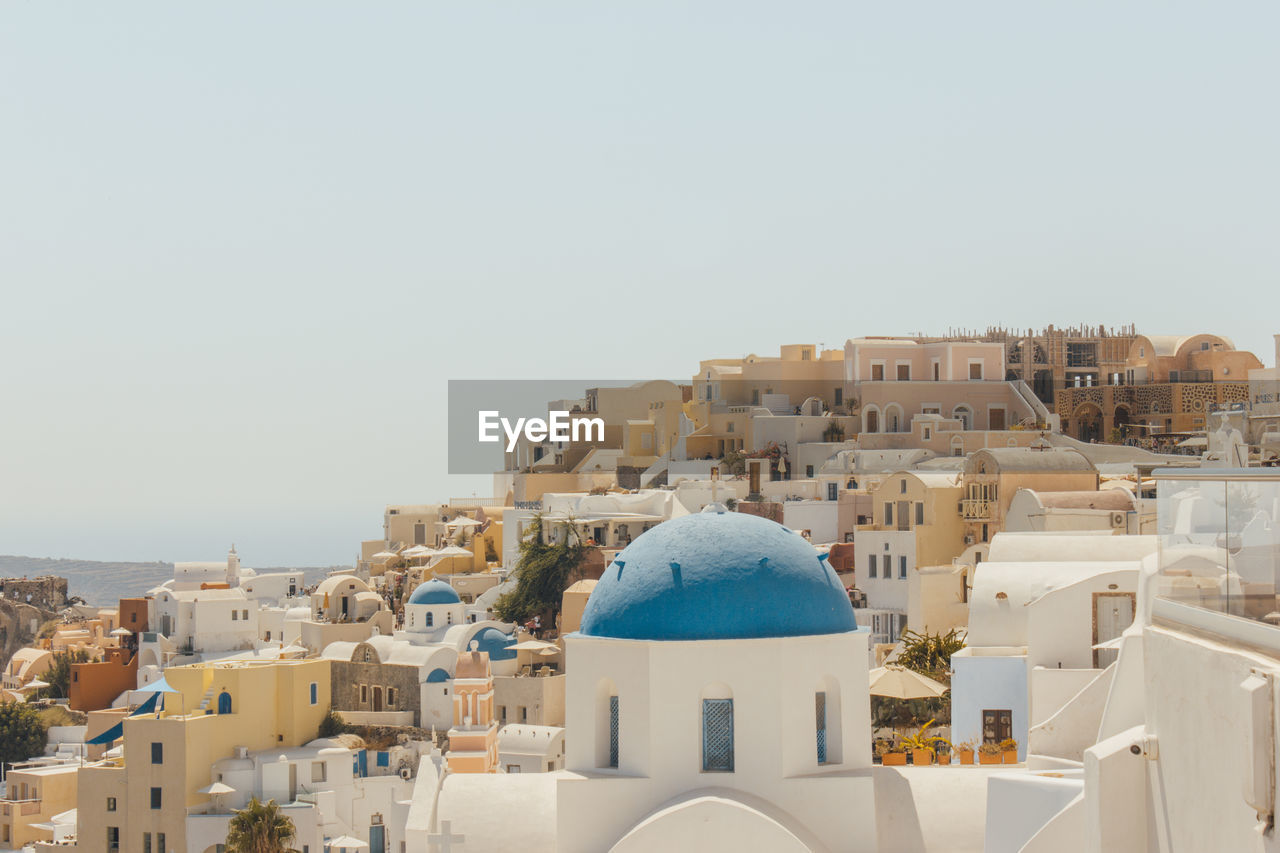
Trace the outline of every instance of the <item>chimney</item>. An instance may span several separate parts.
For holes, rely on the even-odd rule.
[[[1275,334],[1273,337],[1275,344],[1276,365],[1277,369],[1280,369],[1280,334]]]

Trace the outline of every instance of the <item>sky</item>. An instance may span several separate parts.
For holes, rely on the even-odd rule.
[[[840,344],[852,335],[939,333],[954,327],[1135,324],[1149,334],[1219,332],[1272,364],[1280,226],[1280,114],[1274,108],[1280,6],[1273,3],[999,2],[377,2],[42,3],[5,3],[0,21],[0,553],[110,560],[217,560],[233,541],[248,566],[350,564],[362,539],[378,538],[385,504],[436,502],[490,490],[487,478],[448,476],[443,410],[448,379],[691,376],[702,358],[774,353],[784,343]]]

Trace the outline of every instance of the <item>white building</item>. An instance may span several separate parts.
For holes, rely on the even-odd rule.
[[[499,766],[507,773],[528,773],[551,772],[564,768],[565,746],[564,727],[510,724],[502,727],[498,733]]]
[[[669,521],[639,538],[608,567],[589,599],[580,632],[566,637],[568,666],[566,770],[552,773],[420,775],[406,831],[409,850],[537,851],[897,851],[980,851],[988,770],[872,767],[866,632],[857,628],[848,598],[834,573],[800,536],[773,522],[744,514],[709,512]]]

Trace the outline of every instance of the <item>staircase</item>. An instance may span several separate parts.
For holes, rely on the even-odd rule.
[[[215,691],[214,687],[211,686],[206,690],[198,707],[195,713],[207,713]]]

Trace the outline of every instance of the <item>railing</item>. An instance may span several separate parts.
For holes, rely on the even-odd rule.
[[[962,518],[966,520],[988,520],[993,517],[994,501],[975,499],[964,499],[960,501]]]

